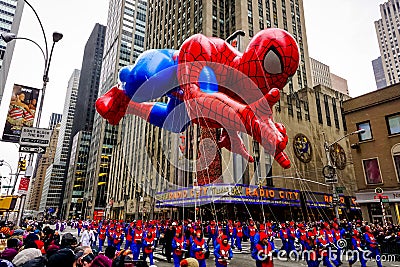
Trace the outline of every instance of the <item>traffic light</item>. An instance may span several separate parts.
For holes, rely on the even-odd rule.
[[[26,171],[26,161],[27,160],[23,159],[18,162],[18,166],[21,171]]]

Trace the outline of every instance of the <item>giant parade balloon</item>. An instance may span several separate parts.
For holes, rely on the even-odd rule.
[[[179,50],[166,49],[148,50],[142,53],[133,65],[124,67],[119,72],[120,82],[96,101],[96,108],[100,115],[113,125],[118,124],[125,114],[132,114],[140,117],[152,124],[176,133],[182,132],[192,123],[211,128],[223,128],[218,145],[242,156],[252,162],[253,158],[247,150],[240,136],[240,132],[248,134],[265,148],[283,168],[290,168],[290,161],[284,150],[288,142],[285,126],[273,120],[272,107],[279,101],[280,93],[290,77],[296,73],[299,65],[299,48],[294,38],[286,31],[276,28],[270,28],[258,32],[250,41],[245,51],[241,53],[224,40],[199,34],[193,35],[184,42]]]

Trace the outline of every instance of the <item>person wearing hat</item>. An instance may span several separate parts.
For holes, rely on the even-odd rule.
[[[74,249],[78,244],[76,237],[74,237],[71,233],[67,233],[63,235],[61,239],[61,248],[67,248]]]
[[[4,251],[0,253],[0,258],[3,259],[7,260],[11,262],[18,253],[19,241],[19,240],[15,238],[11,238],[7,240],[7,246]]]
[[[320,263],[319,259],[319,255],[317,250],[316,237],[314,232],[313,229],[309,229],[307,233],[306,232],[306,237],[303,243],[304,245],[304,251],[307,251],[303,254],[308,266],[309,267],[318,267]]]
[[[172,251],[172,241],[175,235],[176,229],[176,223],[172,222],[169,226],[165,231],[164,237],[165,243],[164,242],[165,255],[167,259],[168,262],[171,263]]]
[[[275,248],[274,243],[269,240],[267,234],[264,232],[260,232],[260,241],[257,243],[252,251],[252,258],[256,260],[256,266],[259,267],[273,267],[273,254],[277,253],[277,251]]]
[[[184,253],[186,249],[186,245],[185,238],[182,233],[182,228],[180,227],[178,227],[176,231],[176,233],[174,239],[172,240],[173,258],[174,263],[174,267],[179,267],[180,265],[181,260],[183,259]]]
[[[297,226],[298,228],[296,230],[296,237],[295,241],[300,244],[302,252],[304,249],[305,251],[305,244],[307,240],[307,231],[305,229],[305,225],[303,223],[299,223]]]
[[[131,249],[133,253],[133,260],[139,260],[140,250],[142,246],[143,238],[142,221],[138,221],[136,224],[136,226],[133,232],[133,241],[131,245]]]
[[[99,241],[99,251],[102,251],[106,237],[107,233],[106,227],[103,223],[100,229],[99,227],[98,233],[100,234],[98,235]]]
[[[197,231],[196,229],[196,235],[193,239],[193,242],[191,248],[191,257],[195,258],[199,263],[199,267],[205,267],[206,265],[206,254],[208,251],[208,247],[203,237],[202,232],[199,228]]]
[[[193,258],[185,258],[187,259],[183,259],[180,263],[180,267],[199,267],[199,264],[197,260]]]
[[[26,248],[18,253],[14,258],[12,262],[16,267],[22,266],[22,265],[31,260],[38,257],[42,256],[42,252],[39,249],[35,248]]]
[[[126,224],[125,229],[124,227],[125,237],[125,245],[124,249],[132,248],[131,247],[131,246],[133,238],[133,227],[132,223],[130,224]]]
[[[361,265],[361,267],[366,267],[366,262],[367,264],[365,252],[362,247],[363,247],[363,245],[361,239],[361,234],[358,230],[354,229],[353,231],[352,229],[352,235],[351,239],[352,249],[353,251],[357,251],[357,253],[353,253],[353,257],[349,259],[349,263],[350,267],[355,263],[355,262],[360,261]]]
[[[341,262],[342,248],[340,244],[338,242],[343,239],[342,231],[339,229],[339,225],[335,222],[332,223],[332,228],[331,232],[333,236],[333,243],[337,251],[336,256],[337,254],[337,257],[333,262],[335,266],[337,266],[341,265]],[[346,249],[345,247],[344,249]]]
[[[120,226],[117,226],[116,231],[113,236],[113,246],[116,247],[117,251],[119,251],[121,247],[121,245],[124,240],[124,234],[123,234]]]
[[[289,253],[293,251],[296,253],[297,252],[296,249],[295,244],[296,236],[296,232],[295,223],[294,221],[290,221],[288,229],[287,228],[288,234],[288,241]]]
[[[379,245],[373,233],[372,232],[371,227],[368,225],[366,225],[364,229],[365,229],[365,233],[363,235],[366,245],[368,251],[370,251],[369,255],[368,256],[376,260],[377,265],[378,267],[382,267],[381,258],[379,247]]]
[[[244,232],[243,228],[240,222],[238,221],[235,226],[234,228],[234,232],[233,234],[235,238],[235,244],[238,250],[241,251],[242,251],[242,240],[244,233]]]
[[[329,267],[333,267],[333,266],[330,260],[329,253],[328,253],[330,250],[330,244],[326,236],[326,232],[321,229],[318,233],[318,235],[316,238],[316,242],[320,259],[322,256],[323,265]]]
[[[230,241],[231,245],[232,248],[236,248],[234,246],[234,228],[233,224],[231,220],[229,220],[226,226],[226,233],[225,233],[228,237]]]
[[[107,237],[108,246],[113,246],[114,242],[113,238],[115,233],[115,231],[114,226],[112,226],[111,224],[108,226]]]
[[[288,257],[290,253],[289,240],[289,232],[287,228],[285,223],[281,223],[281,228],[279,232],[279,236],[282,241],[283,249],[284,250],[285,250],[287,257]]]
[[[267,222],[265,225],[266,227],[265,232],[266,232],[269,239],[269,240],[273,241],[275,237],[275,233],[273,228],[273,224],[272,226],[271,222]]]
[[[152,231],[148,231],[143,241],[143,260],[145,261],[148,256],[150,261],[150,266],[153,266],[154,264],[154,259],[153,254],[155,243],[155,236],[154,236]]]
[[[112,265],[112,260],[107,257],[104,255],[97,255],[91,263],[90,267],[111,267]]]
[[[186,245],[187,253],[186,251],[186,256],[187,258],[190,257],[191,253],[191,247],[193,243],[193,239],[194,233],[190,223],[188,223],[185,228],[185,233],[184,231]]]
[[[257,229],[255,225],[253,220],[250,219],[249,224],[246,231],[246,236],[250,239],[251,247],[251,251],[252,251],[256,243],[254,242],[254,238],[257,232]]]
[[[221,239],[222,239],[222,243],[221,244],[217,244],[214,250],[215,261],[216,263],[216,267],[225,267],[228,265],[228,261],[226,260],[231,260],[233,256],[232,248],[231,247],[228,242],[228,238],[225,234]]]
[[[209,236],[207,241],[207,245],[209,245],[209,242],[212,240],[214,248],[216,245],[216,239],[218,235],[218,226],[217,226],[215,221],[214,220],[210,222],[206,229],[207,229],[208,236]]]
[[[80,220],[79,219],[77,226],[78,233],[78,237],[80,237],[80,234],[82,230],[83,226],[83,222]]]

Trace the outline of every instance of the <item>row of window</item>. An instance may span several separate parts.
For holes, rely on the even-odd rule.
[[[387,127],[388,135],[391,135],[400,134],[400,113],[390,115],[386,116],[385,117]],[[365,131],[364,133],[360,133],[359,136],[359,141],[366,141],[371,140],[373,139],[373,135],[372,128],[370,122],[371,121],[366,121],[358,123],[357,124],[357,129],[364,129]]]

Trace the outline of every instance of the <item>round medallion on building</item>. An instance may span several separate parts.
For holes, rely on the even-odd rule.
[[[312,148],[311,143],[308,138],[303,134],[300,133],[295,136],[293,143],[293,146],[294,152],[297,158],[301,161],[305,163],[307,163],[311,161],[312,155]]]
[[[330,147],[330,155],[333,165],[337,168],[341,170],[342,170],[345,168],[347,160],[346,158],[346,154],[343,148],[337,142]]]

